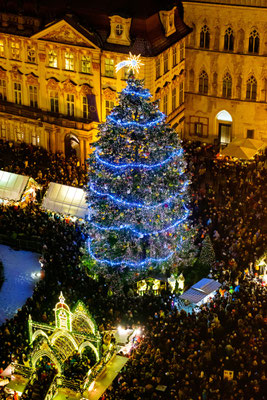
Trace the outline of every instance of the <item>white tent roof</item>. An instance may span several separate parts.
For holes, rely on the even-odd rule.
[[[29,177],[8,172],[1,170],[0,171],[0,199],[19,201],[24,191],[26,186],[29,179]]]
[[[195,284],[189,289],[181,295],[178,297],[184,300],[188,300],[191,303],[197,304],[198,303],[213,292],[218,289],[221,285],[218,281],[213,280],[213,279],[204,278]]]
[[[78,218],[85,218],[86,215],[88,215],[88,206],[86,202],[86,195],[84,190],[79,188],[64,185],[53,182],[49,184],[48,189],[42,203],[42,207],[46,209],[68,215],[74,216]]]

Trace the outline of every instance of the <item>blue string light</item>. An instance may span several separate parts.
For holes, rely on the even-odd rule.
[[[187,180],[179,193],[175,193],[175,194],[171,196],[163,202],[155,204],[156,205],[148,205],[144,203],[129,202],[122,199],[112,194],[101,192],[95,189],[93,183],[90,184],[89,189],[95,194],[101,197],[107,197],[116,203],[126,207],[140,208],[149,209],[155,209],[165,205],[165,204],[169,204],[177,198],[177,196],[181,195],[181,193],[185,191],[186,185],[187,187],[189,183]]]
[[[150,232],[146,231],[139,230],[132,227],[131,225],[127,224],[122,225],[118,226],[109,226],[109,227],[101,225],[97,223],[91,222],[91,225],[98,229],[102,230],[103,231],[117,231],[126,230],[130,231],[134,234],[139,237],[150,236],[159,235],[157,234],[165,233],[176,227],[186,220],[190,213],[188,209],[184,206],[186,212],[184,217],[176,221],[171,225],[167,227],[160,230],[155,230]]]
[[[177,151],[174,151],[169,157],[162,161],[154,164],[131,163],[120,164],[112,163],[106,161],[102,159],[99,155],[99,151],[97,148],[95,151],[95,156],[97,160],[98,161],[102,164],[108,167],[118,169],[132,168],[153,169],[163,166],[176,156],[181,156],[183,152],[182,148]]]
[[[96,261],[100,263],[105,264],[112,266],[116,266],[123,265],[131,267],[142,267],[149,263],[161,263],[169,260],[181,247],[182,246],[178,244],[174,251],[170,252],[166,257],[162,258],[153,258],[149,257],[140,262],[128,261],[127,260],[121,261],[112,261],[105,259],[101,259],[97,258],[91,249],[91,240],[89,237],[88,242],[88,250],[91,257]],[[180,244],[182,244],[183,240],[181,236],[180,240]]]
[[[112,121],[113,123],[118,124],[123,127],[128,127],[133,126],[142,128],[142,129],[151,127],[154,125],[156,125],[164,120],[167,117],[162,112],[158,111],[158,112],[160,115],[159,117],[151,121],[144,123],[134,121],[122,122],[122,120],[120,119],[115,119],[112,114],[108,115],[107,118],[108,121]]]
[[[149,92],[145,92],[143,93],[132,90],[126,89],[125,89],[121,92],[124,94],[136,95],[138,96],[146,99],[151,97],[151,94]]]

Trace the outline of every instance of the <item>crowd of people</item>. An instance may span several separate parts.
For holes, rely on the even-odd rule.
[[[28,144],[23,142],[15,145],[11,142],[0,140],[0,169],[5,171],[32,177],[41,185],[46,188],[49,182],[55,182],[71,186],[82,187],[87,183],[88,179],[87,171],[85,166],[80,164],[80,160],[74,155],[67,160],[63,154],[58,152],[54,154],[41,147]]]
[[[173,299],[168,292],[161,296],[146,295],[137,297],[130,286],[118,294],[110,293],[110,279],[101,275],[98,280],[93,280],[80,265],[80,260],[83,255],[86,232],[82,222],[69,220],[42,210],[34,203],[25,208],[1,205],[0,220],[0,232],[12,236],[23,235],[42,241],[43,278],[36,286],[33,294],[15,316],[0,327],[0,368],[4,369],[13,358],[22,363],[31,351],[28,340],[27,321],[29,313],[35,321],[53,321],[53,309],[61,290],[71,309],[79,299],[85,303],[102,331],[121,325],[127,327],[142,326],[144,335],[140,345],[133,350],[126,366],[103,396],[103,399],[172,399],[185,400],[240,399],[257,400],[266,399],[266,386],[264,348],[264,337],[266,333],[266,321],[264,314],[266,308],[265,287],[253,278],[262,271],[257,270],[256,259],[263,254],[265,246],[264,223],[266,208],[263,188],[266,182],[266,155],[259,156],[255,161],[247,163],[216,160],[214,146],[186,142],[184,146],[192,182],[192,219],[200,231],[211,236],[217,260],[212,273],[223,285],[223,289],[210,305],[202,308],[199,313],[188,314],[174,309]],[[58,155],[50,155],[40,148],[35,148],[29,153],[29,146],[19,146],[19,150],[2,142],[12,154],[19,152],[17,160],[25,160],[28,156],[28,164],[21,161],[8,166],[4,159],[5,167],[13,172],[24,173],[37,178],[39,171],[43,171],[41,184],[50,180],[69,184],[68,162]],[[79,167],[70,161],[73,176],[79,176]],[[233,372],[233,380],[224,379],[224,370]],[[52,172],[46,169],[50,162],[53,166]],[[86,182],[86,178],[78,181],[78,185]],[[230,286],[237,287],[236,291],[229,290]],[[42,156],[46,162],[41,163]]]

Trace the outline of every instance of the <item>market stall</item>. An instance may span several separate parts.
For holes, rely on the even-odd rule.
[[[11,202],[23,203],[25,205],[32,201],[35,201],[36,195],[36,191],[40,188],[38,184],[34,180],[34,179],[27,176],[11,173],[6,171],[0,170],[0,202],[7,204]]]
[[[218,281],[211,279],[207,278],[203,278],[198,282],[191,287],[181,295],[180,294],[179,299],[186,300],[190,303],[199,306],[206,303],[207,302],[212,299],[212,298],[221,285]]]
[[[43,199],[42,203],[42,207],[53,212],[61,213],[66,216],[72,216],[78,218],[85,218],[88,214],[88,206],[86,202],[86,194],[84,190],[79,188],[64,185],[52,182],[49,185],[46,193]]]
[[[150,278],[143,279],[137,282],[137,293],[141,296],[145,295],[143,294],[146,293],[152,293],[156,295],[158,295],[162,292],[161,291],[166,289],[166,282],[162,280],[150,277]]]

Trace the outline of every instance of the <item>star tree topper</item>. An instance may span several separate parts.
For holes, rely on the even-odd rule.
[[[140,55],[141,57],[140,53],[138,56],[130,54],[132,53],[130,51],[129,56],[126,60],[125,60],[121,62],[116,65],[116,72],[117,72],[122,68],[126,66],[128,67],[128,71],[132,70],[134,74],[135,73],[139,73],[140,66],[144,64],[142,62],[141,64]]]

